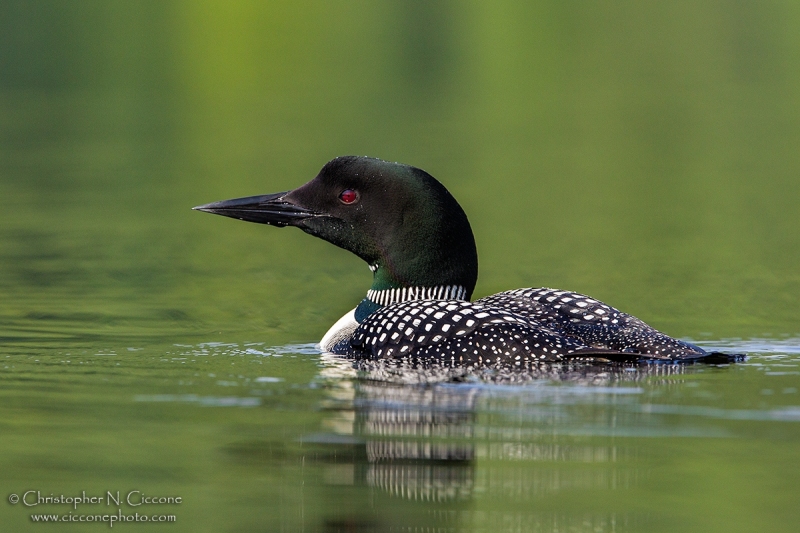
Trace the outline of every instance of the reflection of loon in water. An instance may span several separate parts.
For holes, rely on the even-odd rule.
[[[612,370],[578,365],[555,372],[551,365],[549,373],[521,388],[495,385],[479,381],[472,383],[425,382],[418,368],[406,373],[390,370],[397,382],[387,382],[385,369],[360,370],[361,379],[345,379],[357,375],[350,364],[338,357],[325,356],[322,376],[330,378],[328,416],[324,426],[331,433],[315,435],[308,440],[336,449],[342,437],[348,436],[347,446],[357,445],[360,449],[347,483],[363,484],[390,495],[416,501],[452,502],[470,501],[477,492],[503,492],[505,497],[514,499],[572,489],[622,489],[635,487],[639,474],[636,470],[619,466],[637,455],[636,448],[613,445],[598,445],[577,441],[573,437],[607,436],[605,424],[595,427],[570,412],[570,408],[596,404],[599,398],[608,397],[620,404],[640,393],[637,381],[662,377],[669,378],[682,374],[687,368],[679,365],[662,365]],[[565,470],[552,464],[565,462],[580,464],[606,464],[607,468]],[[621,416],[618,434],[646,426],[632,413],[627,429]],[[331,464],[330,483],[341,483],[342,464]],[[521,461],[536,461],[537,468],[516,469],[513,465]],[[495,485],[504,478],[502,486]]]
[[[469,498],[473,485],[475,451],[473,442],[475,420],[474,401],[477,391],[473,389],[412,388],[391,386],[378,382],[359,384],[364,408],[356,411],[354,432],[366,440],[366,457],[369,464],[366,479],[367,484],[401,497],[436,501]]]
[[[364,450],[355,456],[363,457],[363,463],[352,470],[361,473],[360,479],[354,481],[379,489],[391,495],[421,501],[458,501],[470,498],[474,481],[476,399],[479,394],[478,388],[462,387],[411,386],[367,379],[341,379],[342,375],[353,375],[353,367],[341,359],[327,355],[324,360],[328,366],[321,374],[332,379],[330,415],[324,425],[335,434],[351,436]],[[336,446],[336,439],[318,435],[314,439],[321,443],[327,441]]]

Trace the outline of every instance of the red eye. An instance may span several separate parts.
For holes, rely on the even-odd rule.
[[[344,204],[352,204],[356,202],[359,197],[358,193],[354,190],[350,189],[346,189],[340,193],[339,198]]]

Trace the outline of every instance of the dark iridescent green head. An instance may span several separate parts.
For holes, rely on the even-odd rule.
[[[464,287],[470,297],[477,279],[477,254],[474,239],[466,214],[445,187],[422,169],[367,157],[343,156],[328,162],[313,180],[294,190],[283,193],[224,201],[201,206],[196,209],[250,221],[280,226],[292,225],[354,253],[369,264],[374,273],[372,288],[378,290],[393,288],[459,285]]]

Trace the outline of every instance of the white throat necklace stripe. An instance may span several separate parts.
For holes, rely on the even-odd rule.
[[[367,298],[371,301],[381,305],[388,305],[396,303],[414,300],[438,300],[445,299],[466,300],[466,290],[463,286],[451,285],[447,286],[392,288],[394,289],[376,290],[370,289],[367,293]]]

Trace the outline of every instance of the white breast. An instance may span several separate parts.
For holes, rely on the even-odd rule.
[[[359,325],[355,318],[355,307],[339,319],[328,331],[323,337],[319,344],[321,350],[325,352],[330,352],[337,343],[342,340],[351,337],[355,330]]]

